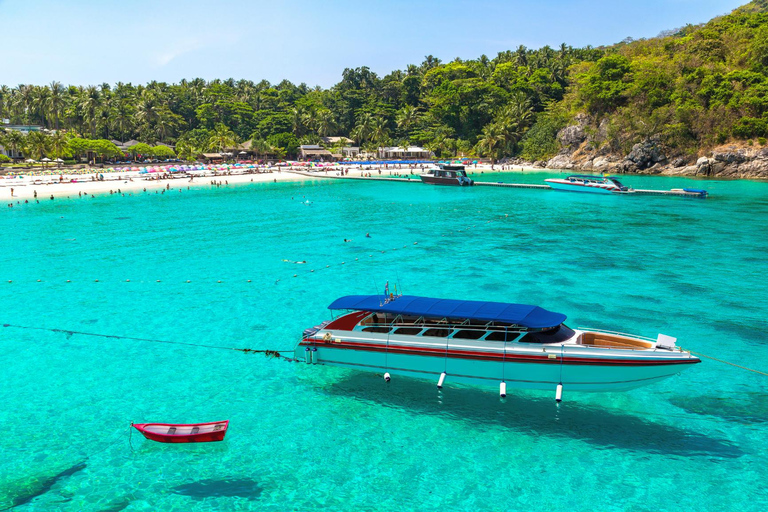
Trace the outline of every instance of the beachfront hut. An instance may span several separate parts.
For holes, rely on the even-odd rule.
[[[340,141],[346,144],[351,145],[354,141],[346,137],[340,136],[332,136],[330,137],[321,137],[320,139],[324,145],[328,146],[332,146],[337,145]]]
[[[299,149],[299,159],[307,161],[331,161],[335,159],[329,150],[324,149],[318,145],[301,145]]]
[[[432,151],[417,146],[409,146],[408,148],[396,147],[384,147],[379,150],[378,157],[382,159],[411,160],[426,159],[432,158]]]
[[[224,155],[220,153],[203,153],[198,155],[198,159],[208,164],[221,163],[224,161]]]

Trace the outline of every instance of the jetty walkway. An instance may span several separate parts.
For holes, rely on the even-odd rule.
[[[377,176],[366,177],[360,176],[346,176],[332,175],[296,170],[283,170],[283,172],[289,172],[311,177],[345,180],[380,181],[389,182],[422,183],[417,174],[414,179]],[[670,196],[688,198],[706,198],[707,194],[702,194],[698,192],[692,192],[681,189],[662,190],[644,189],[632,189],[625,192],[617,192],[617,194],[634,195],[643,195]],[[473,186],[484,186],[508,188],[541,189],[553,190],[549,185],[541,184],[519,183],[491,182],[483,182],[475,181]]]

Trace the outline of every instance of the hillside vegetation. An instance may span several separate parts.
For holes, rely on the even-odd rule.
[[[576,119],[588,129],[591,143],[612,153],[627,153],[636,142],[653,139],[670,154],[691,155],[731,139],[763,141],[768,135],[768,0],[757,0],[706,24],[680,28],[651,39],[624,42],[605,48],[544,47],[533,51],[522,46],[490,58],[444,62],[429,56],[420,64],[379,77],[367,67],[344,70],[341,81],[328,90],[284,81],[277,84],[239,80],[184,80],[177,84],[152,82],[142,86],[122,83],[93,86],[28,85],[0,86],[0,116],[18,124],[40,124],[65,134],[56,142],[45,136],[36,137],[30,153],[60,157],[87,150],[82,143],[67,143],[74,136],[87,139],[108,153],[107,139],[137,139],[143,142],[174,144],[182,157],[252,139],[254,147],[292,157],[300,143],[317,143],[321,136],[345,135],[369,149],[384,145],[420,144],[435,151],[438,156],[477,155],[497,158],[517,156],[536,161],[553,156],[561,149],[556,133]],[[31,141],[14,139],[10,144],[23,149]]]

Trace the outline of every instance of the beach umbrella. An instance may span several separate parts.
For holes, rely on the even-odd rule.
[[[41,162],[49,162],[52,160],[46,157],[41,159]]]
[[[27,163],[36,163],[36,160],[30,158],[24,161]]]

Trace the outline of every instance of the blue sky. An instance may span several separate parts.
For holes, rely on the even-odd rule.
[[[470,59],[523,45],[532,48],[564,42],[576,46],[612,44],[628,37],[653,37],[663,30],[708,20],[747,2],[743,0],[476,0],[409,1],[285,0],[154,0],[115,1],[111,0],[0,0],[0,24],[4,48],[0,60],[0,84],[13,86],[23,83],[46,84],[54,80],[77,85],[123,82],[144,83],[153,80],[175,82],[183,78],[240,78],[278,82],[283,79],[328,87],[339,81],[343,68],[367,65],[380,75],[421,62],[428,53],[446,61],[458,57]]]

